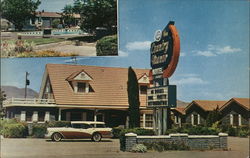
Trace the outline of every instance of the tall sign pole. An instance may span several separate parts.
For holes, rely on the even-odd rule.
[[[29,82],[28,77],[29,73],[27,71],[25,74],[25,93],[24,97],[26,100],[27,94],[27,86],[30,85],[30,80]]]
[[[149,73],[150,81],[153,86],[147,89],[147,108],[153,108],[153,115],[154,127],[155,133],[159,135],[163,135],[170,125],[170,108],[176,107],[176,85],[169,85],[169,78],[174,72],[177,66],[180,53],[180,39],[176,28],[174,25],[174,21],[170,21],[166,27],[162,30],[157,30],[155,34],[155,41],[151,43],[150,55],[151,55],[151,69]]]

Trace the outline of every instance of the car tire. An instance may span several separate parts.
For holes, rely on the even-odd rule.
[[[102,137],[100,133],[94,133],[92,137],[92,140],[96,142],[97,142],[101,141]]]
[[[62,137],[63,136],[59,133],[54,133],[52,136],[52,140],[57,142],[61,141]]]

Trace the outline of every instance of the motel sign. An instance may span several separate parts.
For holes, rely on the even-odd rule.
[[[159,135],[162,135],[167,130],[169,119],[168,121],[168,116],[170,113],[170,108],[176,107],[176,85],[170,85],[168,79],[174,72],[176,68],[178,62],[180,51],[180,41],[178,33],[173,21],[170,21],[166,27],[162,30],[157,30],[155,34],[155,41],[151,43],[150,55],[151,59],[151,68],[149,75],[150,81],[153,85],[153,87],[148,88],[147,93],[147,108],[153,108],[154,114],[153,112],[154,128],[155,132]]]

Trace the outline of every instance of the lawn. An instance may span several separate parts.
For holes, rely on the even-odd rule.
[[[65,41],[65,39],[53,38],[34,38],[30,39],[25,39],[26,41],[30,43],[33,42],[34,42],[35,45],[40,45],[44,44],[55,43],[63,41]]]

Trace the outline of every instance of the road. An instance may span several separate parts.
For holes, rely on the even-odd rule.
[[[162,152],[150,151],[146,153],[137,153],[123,152],[119,150],[119,140],[115,139],[105,139],[101,142],[93,142],[89,140],[67,140],[60,142],[53,142],[49,140],[41,139],[5,139],[7,138],[1,140],[1,158],[58,158],[143,158],[186,158],[190,157],[195,158],[246,158],[249,154],[249,138],[237,138],[229,137],[228,141],[230,150],[228,151],[170,151]]]

